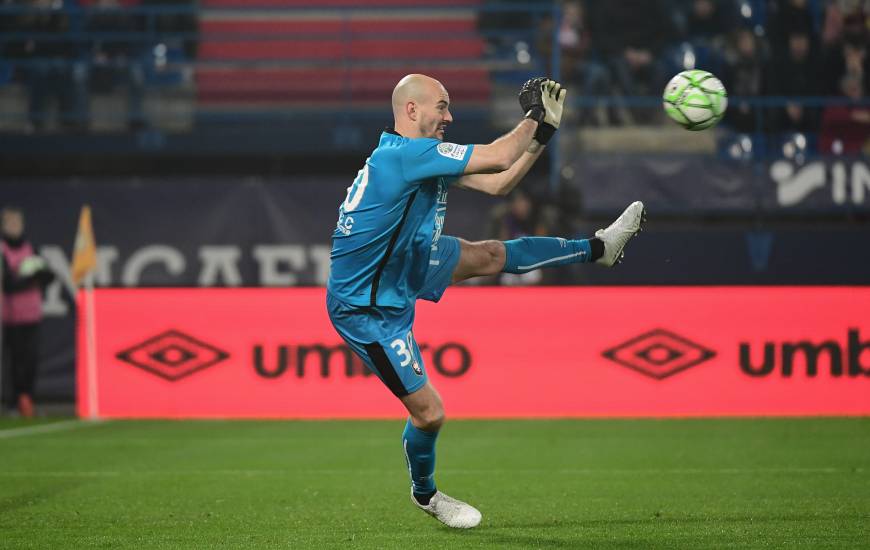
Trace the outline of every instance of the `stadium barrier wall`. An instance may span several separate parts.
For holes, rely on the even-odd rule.
[[[3,182],[2,203],[20,205],[26,214],[28,236],[58,276],[45,293],[37,394],[38,401],[74,401],[74,290],[69,269],[78,214],[83,203],[91,204],[100,260],[95,277],[96,287],[288,287],[325,285],[329,264],[329,241],[337,216],[337,206],[345,197],[348,177],[309,176],[265,178],[227,177],[122,178],[118,177],[29,179]],[[619,188],[620,182],[609,181],[602,189],[614,189],[613,216],[623,209],[628,197],[646,200],[651,219],[643,238],[633,242],[625,269],[600,270],[581,265],[546,271],[547,281],[560,284],[607,285],[861,285],[870,280],[870,255],[858,253],[870,237],[870,225],[858,223],[813,223],[811,232],[807,220],[797,224],[766,222],[749,224],[738,220],[711,224],[692,220],[670,224],[659,219],[664,200],[655,200],[657,186],[646,180],[644,191]],[[503,201],[482,194],[457,190],[451,191],[446,226],[447,233],[472,240],[487,238],[487,216],[481,215]],[[609,220],[580,219],[572,234],[586,237]],[[681,202],[675,188],[667,187],[667,200],[684,205],[683,216],[696,215],[703,206]],[[700,197],[706,196],[705,187],[682,186]],[[560,236],[568,237],[564,228],[552,229]]]
[[[757,211],[775,215],[816,214],[833,215],[856,214],[866,215],[870,210],[870,162],[865,156],[821,156],[799,161],[783,158],[765,162],[749,159],[743,161],[700,154],[601,153],[580,155],[566,153],[567,163],[575,177],[566,184],[582,195],[586,214],[598,214],[614,212],[621,208],[625,197],[637,197],[660,215],[685,216],[686,212],[719,214]]]
[[[440,304],[419,302],[415,332],[430,379],[441,392],[450,417],[658,417],[870,414],[870,287],[716,287],[452,288]],[[343,344],[327,320],[324,289],[96,289],[93,298],[93,355],[88,354],[84,294],[79,294],[78,414],[106,418],[145,417],[186,418],[241,417],[306,418],[399,418],[405,415],[401,405]]]

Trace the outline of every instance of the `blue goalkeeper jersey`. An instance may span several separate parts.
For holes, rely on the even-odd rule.
[[[448,186],[458,176],[462,174],[472,153],[473,145],[461,145],[443,142],[433,138],[406,138],[388,129],[382,133],[379,143],[348,190],[347,197],[339,209],[339,217],[332,239],[331,266],[327,287],[330,294],[345,303],[357,306],[406,307],[414,303],[425,279],[432,248],[437,246],[445,218]]]

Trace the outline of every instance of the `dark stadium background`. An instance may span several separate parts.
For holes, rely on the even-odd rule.
[[[326,252],[338,202],[390,117],[387,98],[396,80],[407,72],[424,72],[441,79],[451,94],[454,117],[448,140],[486,143],[515,124],[521,114],[514,98],[522,81],[543,73],[565,81],[572,101],[559,139],[523,184],[550,234],[589,235],[633,199],[645,200],[651,220],[646,234],[631,246],[626,263],[611,272],[581,267],[548,271],[535,284],[578,285],[861,285],[870,280],[870,256],[865,252],[870,185],[867,124],[841,131],[826,121],[832,108],[867,109],[866,99],[848,100],[837,86],[846,72],[858,71],[865,97],[870,80],[865,68],[844,61],[844,47],[867,48],[866,4],[846,1],[668,0],[545,2],[458,0],[359,3],[348,1],[234,0],[73,0],[48,2],[6,0],[0,6],[0,201],[24,207],[28,235],[61,276],[49,289],[36,401],[45,404],[70,403],[74,397],[73,298],[67,272],[79,207],[91,204],[98,245],[109,251],[97,287],[324,285]],[[681,69],[705,68],[720,76],[731,94],[727,119],[711,132],[689,133],[664,118],[659,97],[666,80]],[[492,237],[503,200],[456,190],[451,195],[447,232],[472,239]],[[632,41],[643,43],[654,55],[650,75],[627,86],[617,78],[619,48]],[[292,245],[300,255],[283,279],[266,278],[252,251],[259,245]],[[202,277],[202,253],[210,245],[237,249],[240,280]],[[154,245],[184,264],[170,268],[165,255],[136,271],[129,260]],[[789,62],[789,39],[794,33],[806,35],[810,50],[806,61]],[[783,115],[787,104],[801,105],[808,115],[796,122]],[[737,43],[752,36],[753,54],[740,57]]]

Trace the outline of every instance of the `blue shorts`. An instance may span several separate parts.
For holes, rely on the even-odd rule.
[[[417,391],[425,385],[428,379],[419,349],[412,331],[415,314],[414,306],[402,308],[355,306],[345,304],[327,293],[327,309],[334,328],[350,347],[398,398]],[[455,237],[443,236],[439,239],[437,250],[433,250],[430,259],[430,264],[423,287],[417,298],[437,302],[451,283],[452,275],[460,256],[460,243]]]

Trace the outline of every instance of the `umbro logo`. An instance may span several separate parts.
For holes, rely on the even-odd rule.
[[[717,353],[684,337],[663,329],[656,329],[635,337],[603,352],[604,357],[626,367],[630,368],[650,377],[660,380],[692,367],[696,366],[714,357]]]
[[[118,359],[170,381],[175,381],[212,366],[228,358],[229,354],[224,351],[181,332],[176,330],[169,330],[115,354]]]

